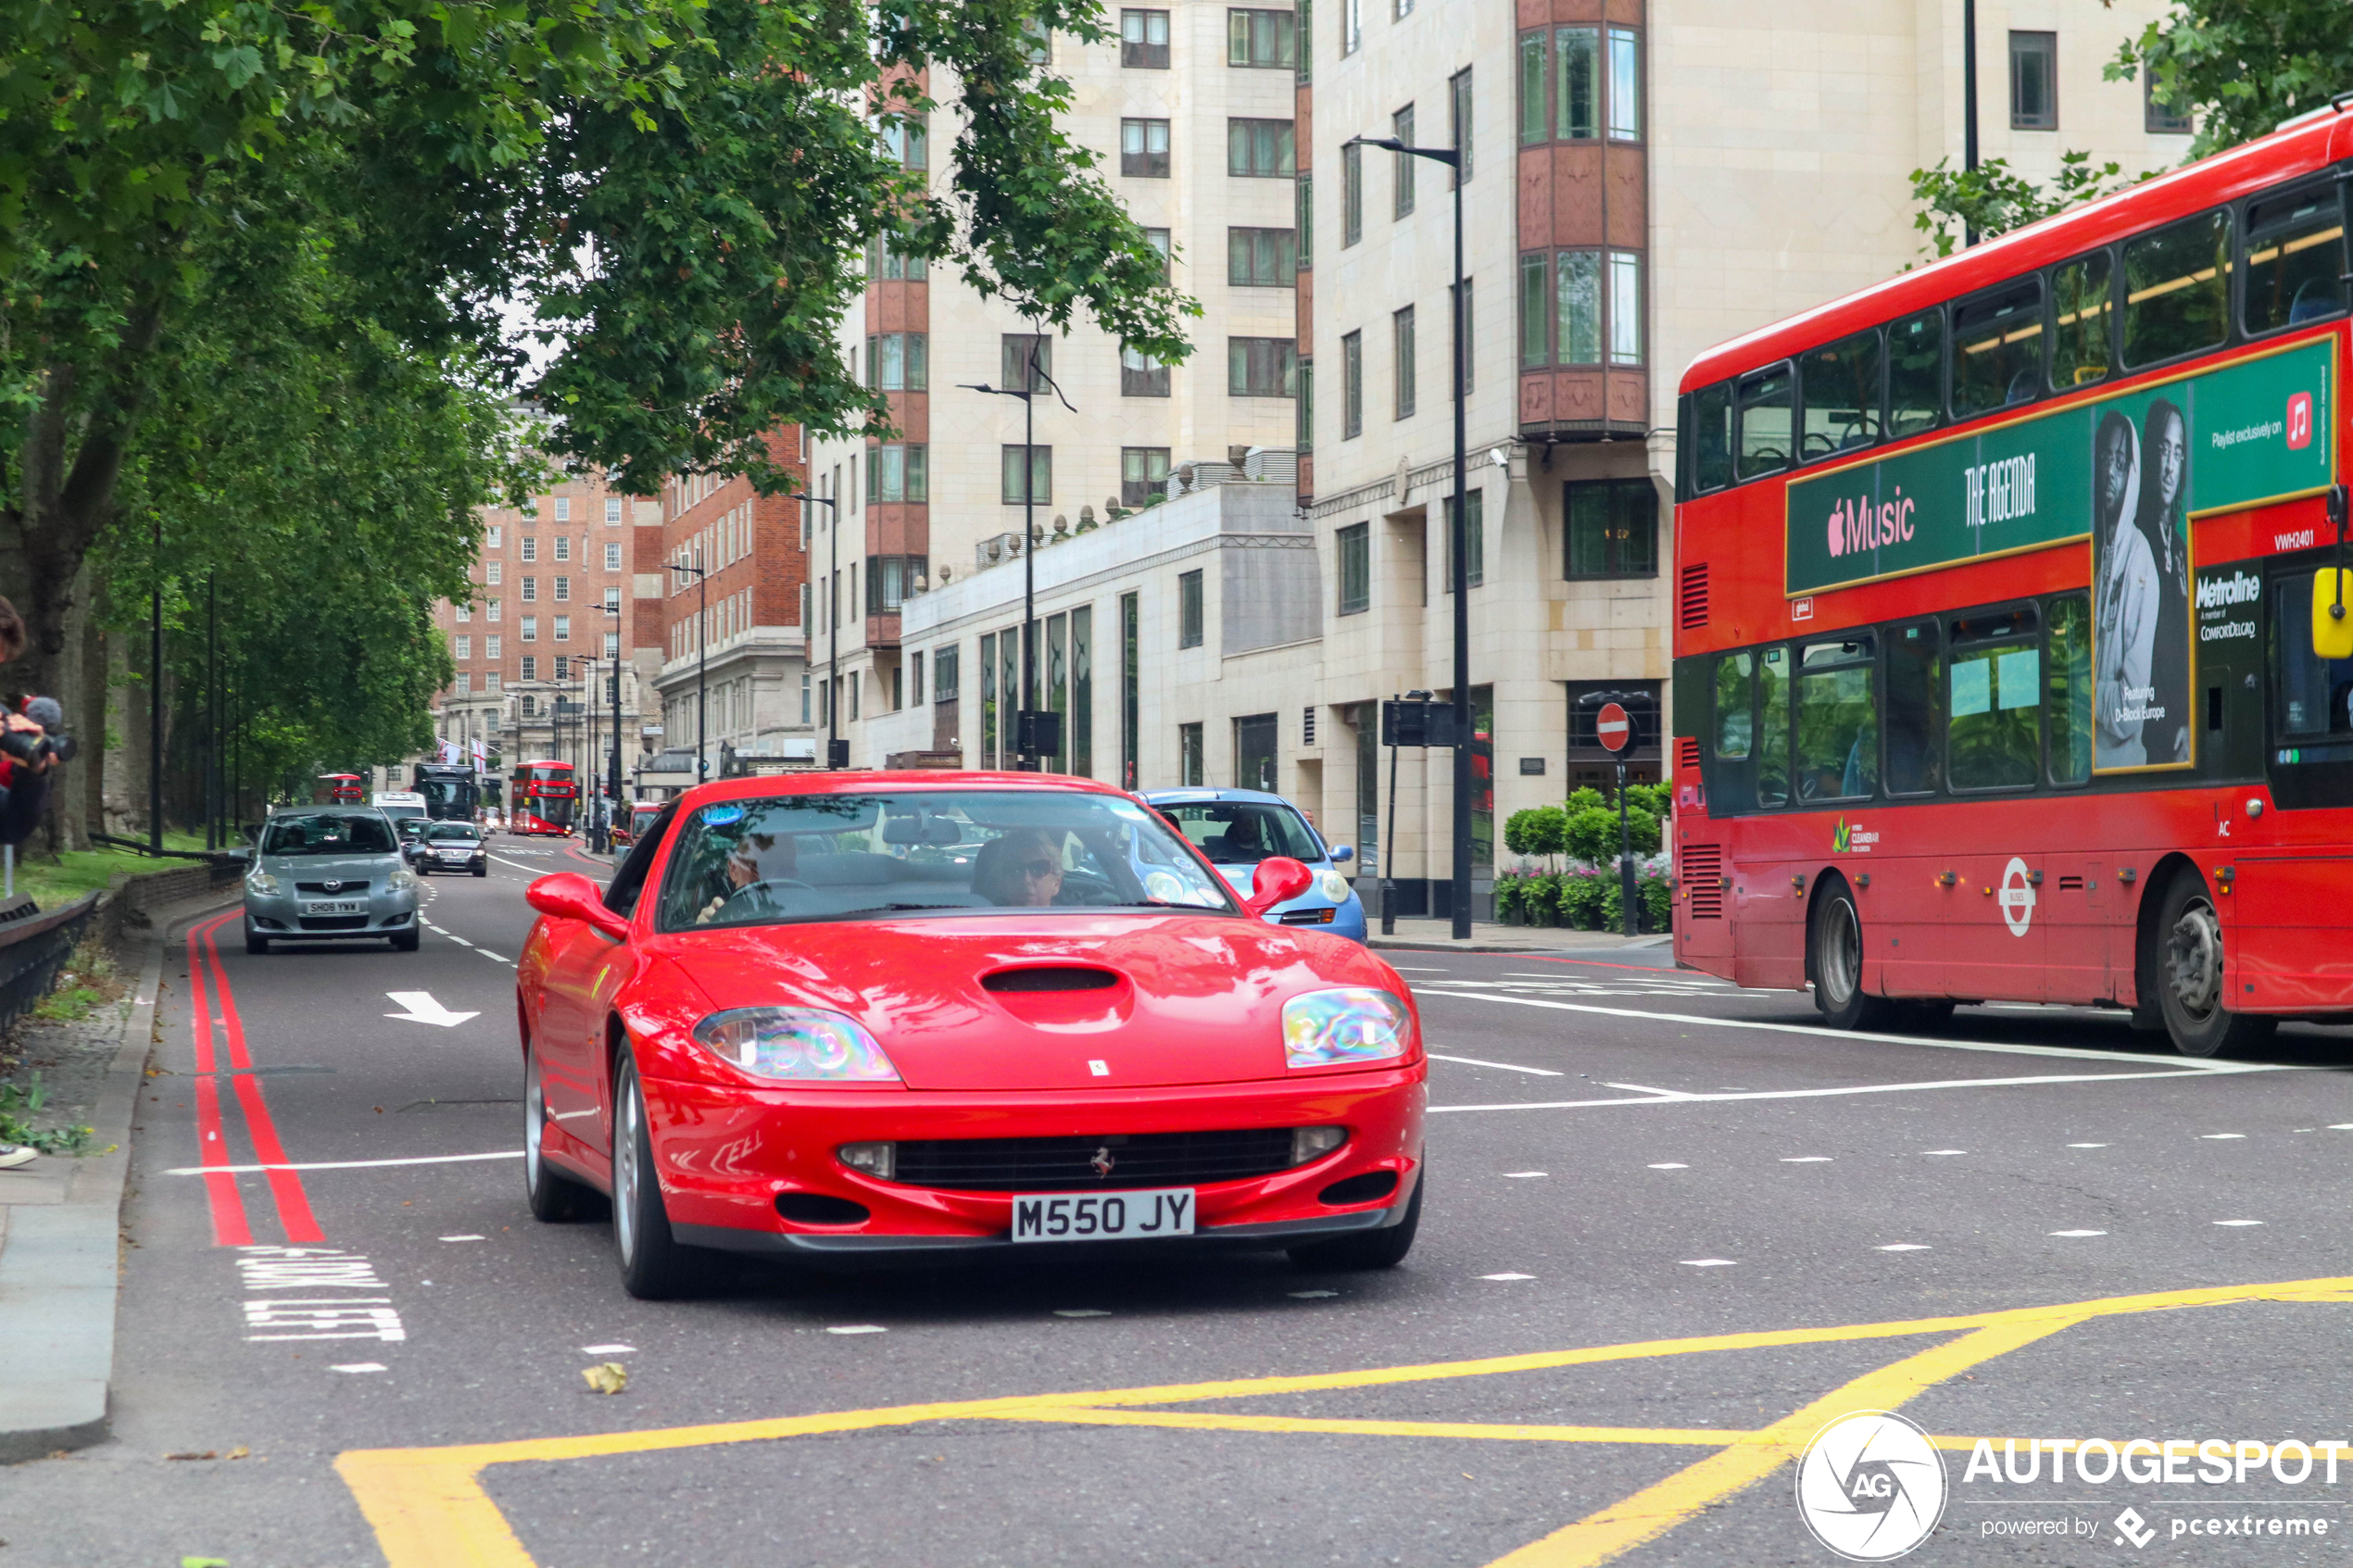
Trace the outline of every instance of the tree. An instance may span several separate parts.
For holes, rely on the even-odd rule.
[[[1973,169],[1953,170],[1946,157],[1929,169],[1915,169],[1909,176],[1916,203],[1915,227],[1928,236],[1924,248],[1931,257],[1945,257],[1972,238],[1990,238],[2133,184],[2122,177],[2120,165],[2113,161],[2094,167],[2087,152],[2073,151],[2061,154],[2061,171],[2049,188],[2012,169],[2006,159],[1991,158]]]
[[[2196,117],[2191,156],[2197,158],[2271,132],[2282,120],[2329,105],[2332,96],[2353,87],[2353,14],[2338,0],[2176,0],[2172,10],[2124,42],[2103,70],[2108,80],[2133,81],[2145,69],[2154,77],[2153,95],[2163,105]]]

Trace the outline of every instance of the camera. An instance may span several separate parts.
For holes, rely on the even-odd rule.
[[[62,707],[55,698],[36,696],[24,698],[18,711],[48,733],[37,736],[0,726],[0,753],[19,761],[33,762],[48,757],[69,762],[77,747],[72,736],[59,733],[65,722]]]

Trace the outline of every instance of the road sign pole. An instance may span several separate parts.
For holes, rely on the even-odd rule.
[[[1622,756],[1616,765],[1621,831],[1620,877],[1624,934],[1630,938],[1639,932],[1636,874],[1630,850],[1630,831],[1629,814],[1627,765]]]

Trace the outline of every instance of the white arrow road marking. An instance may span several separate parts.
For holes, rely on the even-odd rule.
[[[388,1013],[384,1016],[406,1021],[451,1027],[480,1015],[475,1011],[453,1012],[440,1005],[429,992],[386,992],[387,997],[406,1010],[396,1013]]]

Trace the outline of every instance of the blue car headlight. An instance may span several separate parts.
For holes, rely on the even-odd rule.
[[[1385,990],[1367,988],[1336,988],[1297,995],[1284,1003],[1282,1030],[1288,1067],[1296,1069],[1346,1063],[1369,1063],[1403,1057],[1408,1047],[1409,1014],[1400,1000]]]
[[[759,1077],[786,1081],[862,1084],[899,1084],[901,1078],[880,1046],[864,1027],[845,1015],[813,1009],[766,1007],[725,1010],[707,1016],[691,1032],[697,1042],[730,1066]]]

